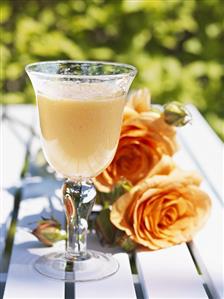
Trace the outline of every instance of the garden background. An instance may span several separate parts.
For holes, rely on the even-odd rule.
[[[224,0],[218,0],[57,0],[1,0],[0,8],[1,14],[0,44],[1,52],[1,103],[7,104],[18,103],[31,103],[35,102],[34,94],[28,78],[24,71],[25,64],[43,60],[69,59],[78,60],[105,60],[129,63],[135,65],[138,69],[138,74],[132,88],[148,87],[151,91],[153,103],[164,103],[168,101],[175,100],[196,105],[219,135],[224,141]]]

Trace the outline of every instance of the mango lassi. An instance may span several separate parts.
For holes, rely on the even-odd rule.
[[[59,173],[66,177],[74,178],[79,177],[92,177],[96,176],[106,168],[113,159],[118,143],[122,118],[122,114],[126,98],[122,95],[111,98],[90,98],[86,99],[66,98],[52,98],[41,95],[37,95],[37,100],[39,112],[40,126],[44,152],[49,164]]]

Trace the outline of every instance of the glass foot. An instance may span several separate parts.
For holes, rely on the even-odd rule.
[[[34,264],[34,268],[40,273],[50,278],[56,279],[68,282],[81,282],[99,280],[110,276],[116,273],[119,268],[119,264],[117,260],[110,254],[105,254],[100,252],[94,251],[88,251],[88,258],[84,260],[78,261],[73,261],[66,259],[65,252],[56,252],[45,255],[40,257],[36,260]]]

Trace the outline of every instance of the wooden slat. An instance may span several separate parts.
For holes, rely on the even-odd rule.
[[[223,246],[222,242],[223,234],[223,210],[217,195],[219,195],[223,181],[220,181],[222,174],[222,145],[219,140],[214,134],[194,107],[189,107],[193,116],[193,125],[182,128],[177,131],[181,141],[181,150],[176,154],[175,159],[181,167],[187,170],[197,170],[203,177],[208,179],[209,183],[204,181],[201,188],[209,194],[213,202],[213,206],[210,218],[204,229],[194,238],[191,247],[195,258],[203,274],[203,278],[214,298],[223,298],[223,262],[222,258],[223,254]],[[143,290],[146,298],[200,298],[206,296],[196,272],[191,258],[187,248],[183,245],[184,251],[179,247],[162,250],[154,253],[137,253],[137,261],[140,279],[142,282]],[[179,251],[172,257],[168,256],[168,251],[177,250]],[[159,265],[159,272],[166,273],[161,275],[155,276],[158,265]],[[175,264],[175,259],[180,261],[178,269]],[[189,281],[191,281],[192,286],[188,288]],[[189,275],[183,277],[182,273]],[[177,271],[180,275],[175,275]],[[213,155],[216,158],[212,159]],[[172,280],[173,276],[176,279]],[[178,276],[179,280],[175,277]]]
[[[47,248],[30,248],[36,241],[29,236],[27,232],[21,232],[17,234],[17,238],[16,240],[17,244],[14,250],[13,258],[11,262],[7,280],[5,289],[4,298],[14,298],[39,298],[57,298],[59,299],[64,298],[64,283],[60,281],[52,280],[37,273],[33,268],[32,264],[37,257],[38,256],[50,252]]]
[[[120,268],[117,274],[114,276],[101,281],[95,282],[82,283],[74,284],[74,288],[75,298],[86,298],[84,299],[93,298],[115,298],[113,299],[122,298],[136,298],[134,285],[132,277],[128,255],[124,253],[118,253],[120,249],[113,247],[114,248],[109,248],[105,246],[101,246],[97,237],[95,234],[89,234],[88,237],[88,244],[87,242],[88,249],[114,254],[120,264]],[[36,155],[35,154],[40,148],[40,141],[36,138],[32,144],[32,154]],[[38,172],[37,166],[35,165],[35,161],[34,157],[31,157],[30,169],[31,175]],[[112,293],[107,291],[114,285],[118,283],[120,284],[120,280],[124,282],[116,291]],[[30,188],[31,192],[30,196],[33,196],[36,192],[40,192],[39,188],[34,187]],[[93,209],[95,212],[101,209],[98,204],[93,207]],[[60,197],[61,195],[61,190],[58,189],[54,192]]]
[[[37,240],[28,230],[28,228],[32,229],[34,224],[31,224],[39,220],[41,216],[50,217],[52,209],[54,212],[54,216],[61,220],[63,214],[61,204],[58,198],[53,196],[53,190],[58,187],[55,181],[45,180],[43,185],[40,178],[34,178],[26,181],[26,183],[23,189],[23,199],[20,206],[18,220],[19,218],[14,244],[6,285],[4,296],[4,299],[13,298],[55,298],[60,299],[64,298],[64,282],[47,278],[34,271],[32,263],[39,256],[57,249],[58,248],[47,248],[42,246]],[[30,197],[32,193],[32,188],[35,189],[35,193]],[[41,191],[45,193],[45,197],[40,195]],[[58,242],[58,247],[63,246],[64,245]]]
[[[2,180],[3,188],[11,187],[14,185],[18,184],[25,157],[27,146],[32,134],[30,130],[34,121],[34,116],[35,114],[33,105],[11,105],[4,108],[8,117],[3,121],[2,126],[2,140],[3,138],[2,147],[2,162],[3,176]]]
[[[197,165],[202,171],[206,179],[210,182],[214,192],[216,193],[220,200],[224,203],[224,172],[223,168],[224,164],[224,146],[221,140],[217,136],[206,121],[198,111],[193,105],[189,105],[188,108],[192,115],[192,124],[184,127],[179,130],[179,134],[181,138],[182,142],[185,147],[190,153],[192,158]]]
[[[1,104],[0,108],[2,116],[6,114],[2,121],[1,126],[1,186],[3,189],[0,202],[0,228],[1,234],[0,241],[0,262],[3,257],[2,257],[5,246],[5,242],[11,220],[12,213],[14,205],[14,196],[18,186],[20,185],[20,176],[24,162],[28,144],[32,134],[28,127],[31,126],[33,117],[33,106],[25,105],[17,106],[19,105],[3,106]],[[23,125],[19,124],[22,120]],[[27,128],[23,126],[27,124]]]
[[[207,297],[189,252],[185,244],[183,244],[161,250],[149,252],[140,252],[136,253],[136,260],[139,277],[142,287],[145,299],[148,298],[152,299],[157,298],[199,298],[207,298]]]
[[[63,215],[60,199],[56,198],[54,191],[60,187],[60,182],[56,182],[51,180],[36,178],[27,179],[23,188],[23,200],[20,207],[19,220],[10,266],[5,292],[4,299],[13,298],[19,291],[19,298],[62,298],[64,295],[64,283],[56,280],[51,280],[40,275],[34,271],[31,264],[37,256],[53,250],[52,248],[43,248],[33,235],[27,232],[27,227],[30,227],[30,223],[39,220],[41,215],[47,217],[52,209],[49,204],[50,198],[55,197],[51,201],[56,209],[54,209],[54,217],[61,220]],[[120,269],[114,276],[100,281],[87,283],[75,284],[75,298],[136,298],[129,262],[128,255],[124,253],[119,253],[115,255],[120,263]],[[96,239],[88,247],[100,250],[100,247],[96,248]],[[112,292],[108,292],[111,286],[119,284],[119,288],[117,288]],[[45,197],[41,197],[41,193],[45,193]]]
[[[181,167],[187,170],[197,170],[204,179],[201,185],[201,187],[204,191],[208,193],[212,201],[212,205],[211,214],[209,219],[205,226],[195,237],[192,242],[191,246],[193,254],[202,273],[203,278],[209,289],[214,298],[224,298],[224,278],[223,274],[224,264],[223,258],[224,246],[223,241],[224,231],[223,220],[224,210],[221,202],[214,191],[213,192],[214,188],[206,181],[207,173],[205,175],[201,168],[198,168],[196,163],[191,158],[189,152],[184,148],[184,144],[181,145],[182,150],[176,154],[175,159]],[[199,148],[201,143],[198,143]],[[218,156],[217,159],[221,159]]]
[[[5,246],[5,241],[10,223],[11,219],[11,215],[13,210],[14,202],[14,196],[8,192],[4,190],[2,190],[0,202],[0,211],[1,209],[0,216],[0,260],[0,264],[1,262],[2,256]]]
[[[76,283],[75,292],[76,298],[81,299],[94,299],[94,298],[98,299],[102,298],[103,299],[132,299],[136,298],[133,281],[131,273],[130,265],[128,255],[125,253],[118,253],[113,256],[119,261],[120,267],[117,273],[110,277],[102,280],[92,282],[84,283]]]
[[[44,192],[45,188],[38,187],[38,182],[39,178],[28,180],[26,186],[19,216],[20,219],[13,252],[5,294],[5,298],[64,298],[64,284],[60,282],[45,278],[34,272],[29,262],[38,255],[41,255],[52,248],[42,248],[33,236],[26,231],[23,227],[27,227],[28,221],[38,219],[30,213],[35,210],[36,216],[39,217],[43,207],[45,217],[50,210],[49,203],[49,198],[42,196],[41,192]],[[151,262],[141,260],[139,266],[139,260],[140,254],[146,254],[145,252],[137,254],[138,267],[141,278],[144,283],[144,290],[147,298],[147,290],[149,293],[149,298],[169,298],[167,294],[173,294],[172,286],[183,284],[190,289],[185,291],[184,287],[180,296],[175,298],[207,298],[194,267],[192,260],[186,246],[182,245],[165,250],[174,250],[176,247],[185,249],[178,249],[178,254],[169,253],[169,256],[174,255],[173,262],[174,267],[169,268],[172,263],[167,262],[169,259],[166,254],[159,257],[156,264],[153,257]],[[194,240],[192,247],[193,252],[201,269],[207,273],[204,277],[210,289],[213,293],[214,298],[221,298],[223,292],[222,271],[220,272],[222,265],[220,257],[223,249],[219,223],[222,220],[220,216],[222,212],[216,196],[220,191],[216,189],[216,185],[210,173],[205,172],[210,184],[206,184],[202,186],[209,193],[212,198],[216,198],[213,207],[212,214],[207,225],[198,235]],[[122,275],[118,273],[110,278],[95,283],[76,284],[76,298],[109,298],[122,298],[122,296],[118,297],[119,292],[119,288],[113,289],[114,296],[110,293],[111,285],[124,285],[128,282],[129,288],[126,284],[126,293],[120,294],[126,294],[124,298],[134,298],[133,284],[131,284],[129,264],[127,261],[127,256],[119,254],[117,258],[122,261]],[[188,153],[180,153],[179,157],[180,165],[197,168],[189,156],[187,160]],[[189,135],[181,133],[181,137],[190,153],[196,161],[197,156],[195,148],[192,149],[188,139]],[[176,277],[176,284],[172,279],[172,274],[178,270],[177,261],[178,260],[180,275]],[[197,164],[202,172],[205,171],[204,164],[199,158]],[[55,213],[58,214],[57,210],[61,209],[59,201],[54,200],[57,206]],[[164,257],[164,269],[168,268],[167,277],[161,266]],[[156,295],[159,290],[165,297],[159,297]],[[163,286],[168,288],[168,293],[162,292]],[[187,296],[193,292],[201,297]],[[152,286],[155,286],[155,297],[153,297]],[[145,276],[147,273],[149,267],[151,276]],[[192,132],[187,134],[195,135],[195,127]],[[155,273],[158,273],[158,285],[156,280]],[[111,278],[115,280],[113,283],[108,283]],[[184,266],[188,265],[186,275]],[[104,296],[105,289],[107,289],[107,297]],[[212,236],[212,242],[209,242],[209,236]],[[141,274],[142,269],[146,271],[144,275]],[[49,182],[44,181],[44,184],[48,186]],[[150,264],[155,265],[154,271]],[[145,289],[150,284],[150,290]],[[163,251],[156,251],[157,255]],[[195,139],[194,143],[198,144]],[[52,197],[51,193],[48,197]],[[147,254],[155,254],[151,252]],[[169,284],[165,283],[168,280]],[[104,287],[108,284],[107,288]]]

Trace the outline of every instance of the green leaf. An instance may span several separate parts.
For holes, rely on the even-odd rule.
[[[0,100],[0,103],[5,104],[19,104],[24,102],[24,94],[21,92],[11,92],[7,94],[3,94],[3,95]]]
[[[1,1],[0,6],[0,22],[1,24],[7,22],[11,15],[11,9],[10,4],[5,2],[3,4],[3,1]]]
[[[119,231],[116,236],[116,244],[120,246],[121,248],[127,252],[131,252],[135,250],[137,246],[137,244],[128,236],[123,232]]]
[[[114,243],[117,229],[111,222],[110,219],[110,210],[108,209],[104,209],[97,215],[96,219],[95,226],[97,234],[98,235],[101,242],[104,243],[112,244]]]
[[[132,187],[132,183],[125,179],[123,179],[119,181],[112,190],[112,191],[107,193],[105,192],[101,192],[97,190],[96,201],[97,203],[102,205],[105,208],[107,208],[121,196],[125,193],[130,191]]]
[[[190,39],[184,43],[184,49],[188,52],[194,54],[200,54],[202,50],[202,45],[200,41],[196,38],[192,38]]]
[[[16,62],[9,64],[8,65],[6,69],[6,77],[11,80],[15,80],[19,78],[24,69],[22,65],[20,63]]]

